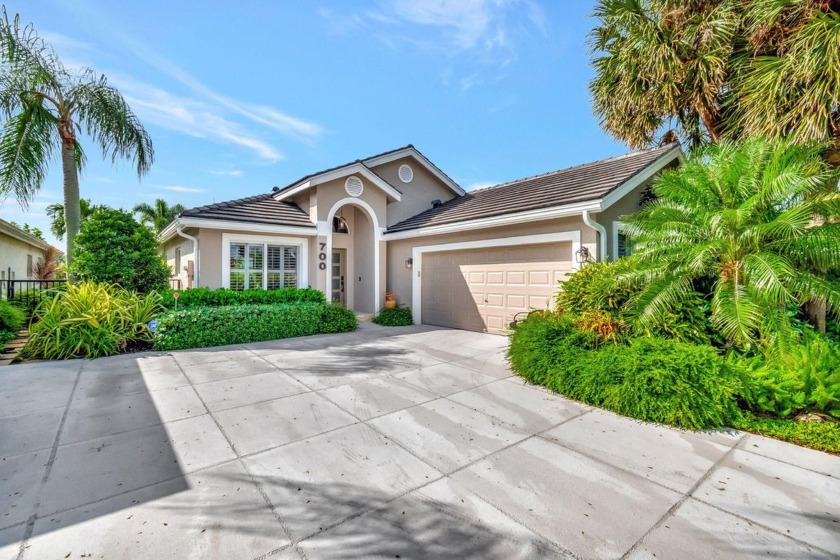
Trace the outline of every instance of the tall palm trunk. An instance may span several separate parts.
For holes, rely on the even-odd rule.
[[[66,261],[69,266],[73,259],[74,237],[79,232],[81,218],[79,185],[75,149],[75,138],[62,138],[62,151],[61,149],[64,190],[64,213],[66,232]]]

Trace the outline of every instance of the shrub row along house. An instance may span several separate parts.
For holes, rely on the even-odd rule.
[[[240,289],[269,289],[311,286],[324,292],[328,299],[361,313],[375,313],[383,304],[386,290],[392,292],[400,305],[411,305],[415,322],[502,334],[518,312],[549,306],[559,281],[586,261],[615,259],[625,250],[618,229],[621,216],[637,210],[652,178],[664,168],[676,165],[683,155],[677,143],[467,192],[411,145],[312,174],[273,192],[185,210],[161,233],[166,258],[181,286]]]

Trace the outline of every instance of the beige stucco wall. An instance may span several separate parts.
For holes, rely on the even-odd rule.
[[[170,278],[180,280],[181,288],[186,288],[193,287],[187,271],[183,269],[188,266],[189,261],[195,261],[193,242],[180,236],[175,236],[165,243],[162,249],[163,256],[170,269]],[[176,262],[175,255],[177,248],[181,248],[181,265],[180,270],[176,269]],[[188,233],[193,236],[196,232]],[[174,288],[174,283],[169,284]]]
[[[12,273],[13,278],[19,280],[31,279],[28,269],[28,255],[32,256],[33,266],[43,255],[43,250],[39,247],[30,244],[0,232],[0,269],[6,274],[2,277],[8,280],[10,268]]]
[[[641,184],[604,211],[596,214],[592,214],[593,219],[604,226],[607,231],[608,260],[613,260],[617,250],[614,243],[616,226],[616,222],[620,222],[622,217],[625,215],[633,213],[639,210],[642,194],[650,185],[653,181],[655,177]],[[666,167],[666,169],[676,167],[679,162],[675,161]]]
[[[309,248],[309,256],[313,255],[316,248],[313,237],[290,235],[278,235],[254,231],[229,231],[214,229],[202,228],[196,233],[199,240],[200,266],[200,278],[199,283],[201,287],[208,287],[212,289],[223,287],[224,281],[222,276],[223,266],[223,234],[253,235],[268,239],[274,237],[300,239],[304,241],[304,246]],[[308,275],[307,284],[314,287],[313,262],[311,256],[308,260]]]
[[[453,198],[457,195],[425,168],[410,156],[372,168],[375,172],[402,193],[401,202],[390,202],[387,207],[387,226],[393,225],[431,208],[431,201],[437,199],[444,202]],[[411,182],[405,183],[399,178],[398,171],[401,164],[407,164],[413,169],[413,178]]]
[[[410,306],[412,299],[412,274],[418,274],[418,269],[408,270],[405,266],[405,261],[412,256],[412,249],[416,247],[488,239],[494,239],[571,231],[581,231],[581,245],[586,246],[594,256],[597,252],[596,232],[584,224],[580,217],[573,217],[535,222],[520,225],[489,228],[485,229],[391,241],[387,241],[387,262],[386,289],[393,292],[399,304]]]

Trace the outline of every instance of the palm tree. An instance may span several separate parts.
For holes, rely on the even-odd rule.
[[[594,13],[598,23],[591,33],[590,43],[596,75],[590,84],[595,111],[603,127],[609,134],[635,148],[647,147],[658,141],[657,135],[665,128],[676,131],[693,146],[708,140],[717,141],[723,133],[723,108],[726,104],[728,71],[734,38],[739,25],[740,15],[732,0],[719,2],[685,2],[679,9],[672,0],[650,0],[646,2],[622,0],[599,0]]]
[[[745,347],[781,341],[790,330],[788,308],[812,301],[822,302],[834,313],[840,312],[840,289],[827,280],[824,271],[840,268],[840,224],[832,223],[840,214],[840,192],[837,187],[837,172],[821,158],[821,147],[805,147],[756,139],[737,144],[727,141],[694,151],[682,167],[660,174],[651,187],[657,197],[640,211],[623,219],[623,231],[633,239],[635,270],[625,275],[623,280],[643,286],[632,312],[642,325],[662,316],[701,284],[711,285],[712,322],[731,343]]]
[[[149,226],[155,233],[159,233],[170,223],[174,220],[177,215],[184,211],[184,207],[180,204],[169,206],[167,202],[163,199],[157,198],[152,206],[146,203],[136,204],[133,209],[133,213],[139,214],[140,222]]]
[[[840,165],[840,66],[836,39],[840,31],[840,16],[831,2],[799,2],[791,0],[645,0],[599,0],[594,14],[598,22],[590,38],[595,76],[589,87],[602,127],[611,135],[636,149],[656,143],[662,131],[676,132],[691,148],[701,143],[759,135],[781,140],[789,138],[798,143],[827,143],[826,159]]]
[[[66,232],[64,216],[64,205],[59,203],[55,203],[47,206],[45,210],[46,214],[51,220],[50,230],[55,235],[57,239],[61,240]],[[80,199],[80,224],[88,219],[94,213],[105,206],[101,205],[93,205],[89,199]]]
[[[60,149],[64,186],[64,215],[66,223],[67,260],[69,265],[73,256],[73,240],[79,230],[81,217],[78,173],[84,165],[85,157],[77,136],[83,129],[101,149],[104,157],[129,159],[134,162],[140,177],[148,171],[153,161],[153,149],[150,137],[119,91],[108,84],[106,78],[88,69],[76,74],[70,73],[51,49],[39,38],[31,24],[21,28],[17,14],[11,22],[4,7],[0,27],[0,110],[6,119],[0,132],[0,192],[15,195],[21,206],[26,207],[44,181],[52,155],[56,148]]]

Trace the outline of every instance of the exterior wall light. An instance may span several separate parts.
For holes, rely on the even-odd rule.
[[[349,234],[349,228],[347,222],[344,217],[338,216],[333,217],[333,233],[345,234]]]
[[[591,258],[591,254],[586,246],[581,246],[575,253],[575,259],[578,264],[583,264],[589,262]]]
[[[413,258],[409,257],[411,258],[406,259],[405,262],[405,268],[411,270],[413,267]]]

